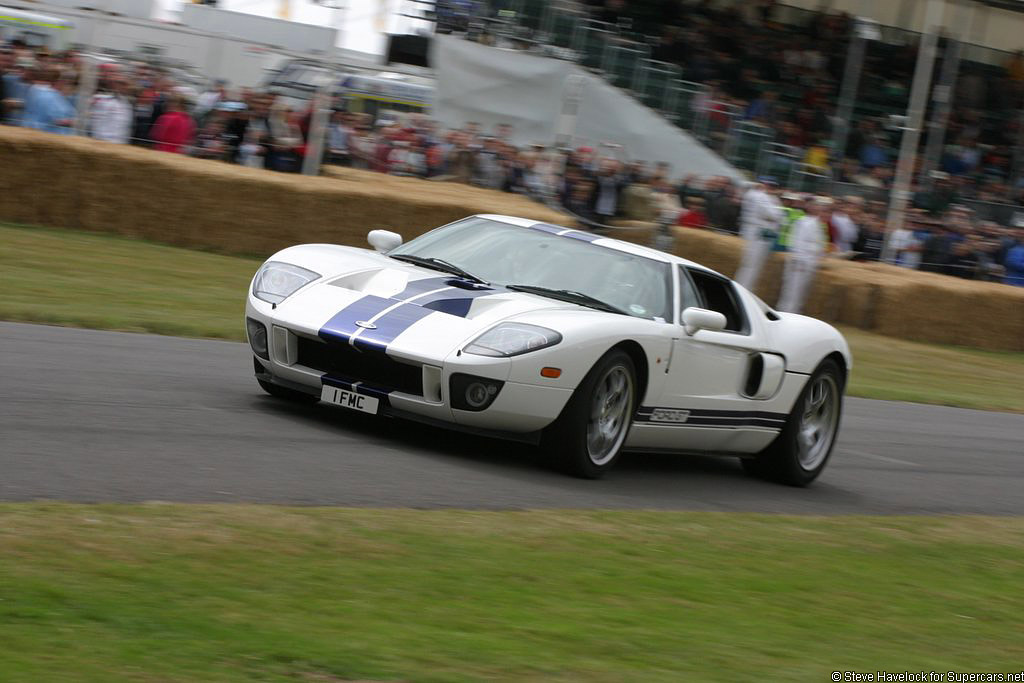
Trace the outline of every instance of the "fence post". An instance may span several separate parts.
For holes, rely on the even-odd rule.
[[[302,173],[306,175],[318,175],[322,161],[329,113],[331,111],[330,92],[331,80],[326,78],[317,91],[312,102],[313,109],[307,143],[305,156],[303,162]]]
[[[75,130],[78,135],[87,136],[89,132],[89,119],[92,100],[97,88],[98,78],[98,59],[88,55],[84,60],[84,70],[79,76],[79,82],[76,97],[76,113]]]
[[[563,85],[562,103],[561,110],[558,120],[555,138],[557,144],[561,146],[567,146],[571,145],[575,133],[578,120],[578,111],[587,77],[571,72]]]
[[[1024,176],[1024,107],[1021,107],[1019,114],[1019,123],[1018,138],[1015,146],[1011,170],[1011,178],[1015,182]]]
[[[837,176],[844,156],[849,133],[849,124],[852,116],[862,70],[867,38],[871,35],[867,30],[872,27],[876,33],[878,29],[872,26],[868,28],[862,18],[857,17],[852,28],[853,36],[848,51],[836,116],[837,124],[834,132],[832,149],[834,170]]]
[[[206,61],[206,76],[211,83],[220,78],[220,70],[223,59],[224,46],[225,40],[222,33],[211,39],[207,50]]]
[[[933,99],[935,106],[928,133],[924,158],[918,183],[926,184],[931,187],[930,173],[938,166],[944,144],[946,131],[961,58],[963,45],[960,39],[963,26],[967,25],[974,10],[974,4],[965,4],[960,6],[959,19],[955,24],[958,28],[954,28],[949,37],[939,79],[939,84],[934,88]]]
[[[601,70],[607,74],[614,74],[612,67],[611,69],[611,64],[613,60],[612,55],[612,51],[619,49],[617,46],[613,46],[612,41],[605,42],[601,63]]]
[[[643,94],[643,89],[646,85],[647,71],[646,59],[642,59],[638,61],[637,69],[633,79],[632,88],[633,93],[642,98]]]
[[[911,196],[911,184],[924,111],[931,84],[935,49],[937,38],[936,30],[941,22],[944,5],[937,0],[928,0],[923,33],[920,40],[916,66],[908,106],[906,128],[904,132],[890,204],[882,260],[891,262],[893,255],[892,233],[902,226],[905,212]]]

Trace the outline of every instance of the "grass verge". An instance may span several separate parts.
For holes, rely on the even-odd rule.
[[[276,680],[531,681],[830,680],[831,671],[1019,671],[1024,652],[1019,623],[1024,604],[1018,581],[1024,557],[1024,520],[984,518],[818,518],[688,512],[576,511],[515,512],[318,509],[263,506],[90,505],[0,505],[0,678],[6,681],[75,680]]]
[[[61,324],[83,327],[243,340],[244,292],[259,264],[260,260],[231,257],[103,235],[52,229],[0,226],[0,319]]]
[[[244,339],[242,319],[244,290],[259,264],[258,260],[217,255],[113,237],[70,231],[0,226],[0,319],[238,340]],[[855,396],[1024,412],[1024,392],[1019,391],[1019,379],[1024,373],[1024,354],[992,352],[924,344],[885,337],[851,328],[844,329],[856,360],[849,390]]]

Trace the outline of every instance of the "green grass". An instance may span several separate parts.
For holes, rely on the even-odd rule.
[[[1024,412],[1024,392],[1021,381],[1024,376],[1024,353],[996,352],[921,343],[887,337],[844,326],[842,330],[854,354],[854,366],[848,389],[851,395],[871,398],[929,403],[979,409]]]
[[[73,231],[0,226],[0,319],[188,336],[244,340],[244,292],[261,261],[176,248],[128,239]]]
[[[260,262],[256,260],[218,255],[81,232],[0,226],[0,319],[239,340],[245,338],[242,325],[244,290]],[[1024,354],[988,352],[903,341],[849,328],[843,330],[852,348],[856,362],[849,389],[855,396],[1024,412],[1024,393],[1020,389],[1020,379],[1024,374]]]
[[[0,505],[0,681],[379,680],[434,681],[825,681],[833,670],[1019,671],[1023,660],[1021,567],[1024,563],[1024,520],[1017,518],[821,518],[688,512],[576,511],[495,512],[296,509],[265,506]]]

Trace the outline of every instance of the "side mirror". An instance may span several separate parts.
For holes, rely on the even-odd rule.
[[[727,323],[726,318],[722,313],[705,309],[691,307],[684,310],[682,314],[682,322],[687,334],[691,336],[700,330],[705,329],[715,331],[721,331],[725,329]]]
[[[393,249],[401,245],[403,241],[402,236],[397,233],[385,230],[371,230],[367,236],[368,243],[378,252],[384,253]]]

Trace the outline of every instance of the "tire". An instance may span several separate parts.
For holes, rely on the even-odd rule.
[[[826,358],[811,376],[796,401],[783,429],[775,441],[756,457],[740,459],[744,470],[755,476],[793,486],[806,486],[816,479],[824,469],[834,447],[842,413],[843,385],[842,373],[835,361]]]
[[[545,430],[541,444],[557,468],[579,478],[595,479],[602,477],[617,461],[631,425],[637,398],[637,385],[635,365],[629,355],[623,351],[615,349],[604,355],[586,375],[555,422]]]
[[[299,403],[311,404],[319,402],[319,397],[308,393],[281,386],[260,378],[256,379],[262,389],[272,396],[294,402]]]

